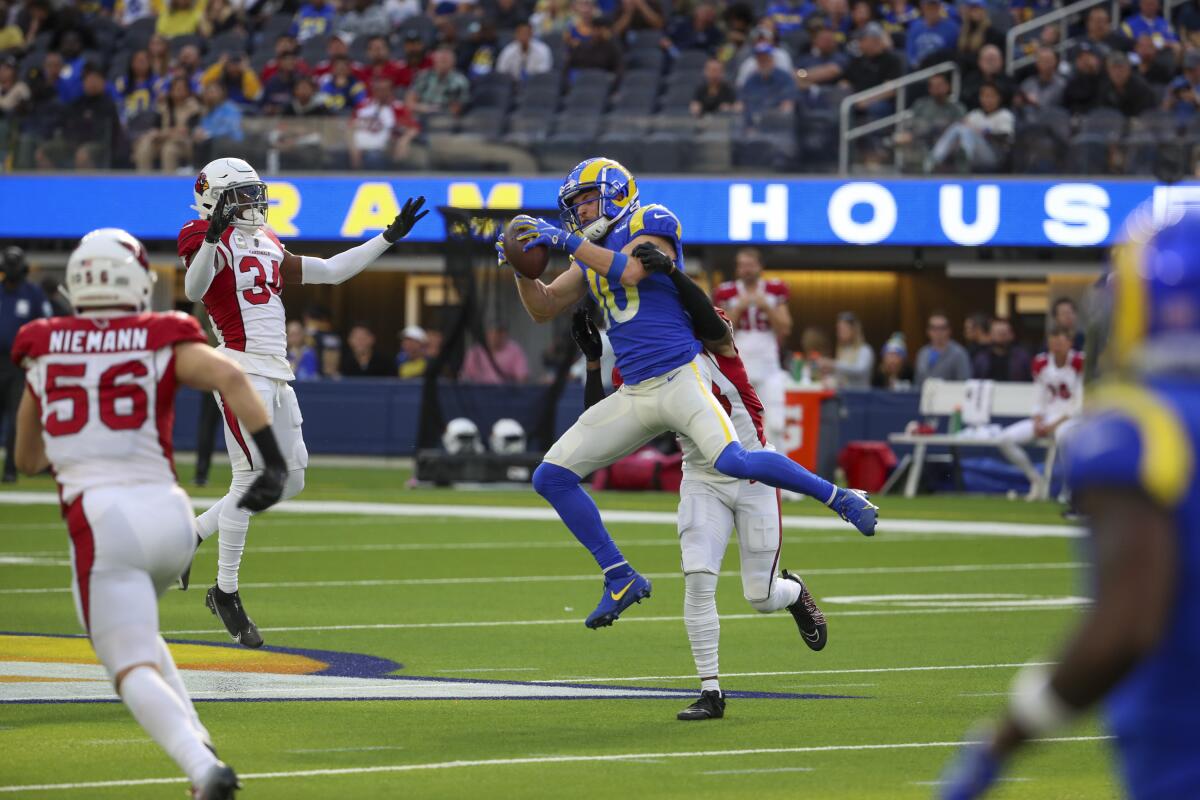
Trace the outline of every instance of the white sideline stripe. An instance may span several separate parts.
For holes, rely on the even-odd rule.
[[[267,632],[287,632],[385,630],[508,627],[554,625],[582,625],[582,621],[577,618],[568,619],[440,622],[424,623],[387,623],[311,626],[264,627],[259,630]],[[1076,611],[1082,605],[1051,605],[1009,606],[998,605],[994,606],[976,606],[965,608],[912,608],[826,612],[826,617],[836,618],[939,614],[1042,612],[1049,611]],[[621,619],[626,623],[677,622],[684,620],[683,616],[663,616],[641,617],[635,616]],[[163,635],[228,635],[223,631],[207,628],[182,630],[162,631]],[[771,619],[771,614],[721,614],[722,622],[736,620]]]
[[[485,506],[460,506],[439,504],[380,503],[340,501],[302,501],[290,500],[278,504],[271,511],[289,513],[312,514],[316,513],[402,517],[444,517],[499,521],[537,521],[560,522],[556,512],[550,508],[500,508]],[[1060,525],[994,522],[905,519],[892,520],[880,519],[879,531],[883,533],[941,533],[989,536],[1073,538],[1083,536],[1083,528]],[[676,514],[672,512],[605,510],[603,514],[606,521],[616,523],[676,525]],[[806,516],[784,516],[784,526],[795,529],[829,531],[844,531],[853,538],[859,535],[834,515],[820,517]],[[59,505],[57,494],[46,492],[0,492],[0,504],[37,505]],[[215,502],[212,498],[191,499],[194,508],[207,509]]]
[[[523,583],[596,581],[599,577],[593,573],[580,575],[520,576],[486,576],[451,578],[375,579],[320,581],[248,582],[240,585],[245,588],[258,589],[380,587],[385,586],[432,586],[489,583]],[[1013,564],[938,565],[893,567],[831,568],[804,570],[801,577],[822,576],[947,573],[1015,571],[1069,570],[1087,566],[1081,562],[1035,562]],[[70,593],[70,587],[0,588],[0,595],[14,594]],[[680,572],[643,574],[652,580],[677,580],[683,577]],[[728,571],[721,574],[726,577],[741,577],[739,571]],[[69,566],[69,562],[64,560],[63,565]],[[5,563],[0,557],[0,566]]]
[[[853,751],[865,751],[960,747],[961,741],[913,742],[878,744],[809,746],[803,747],[644,753],[545,756],[451,761],[359,767],[252,773],[239,776],[245,781],[311,777],[393,773],[483,767],[599,762],[636,761],[650,759],[675,759]],[[68,783],[0,786],[0,793],[86,789],[184,783],[186,779],[179,777]],[[1072,743],[1110,740],[1111,736],[1075,736],[1032,740],[1041,743]]]
[[[764,677],[814,675],[874,674],[881,673],[997,669],[1018,668],[1026,666],[1053,666],[1058,662],[1015,662],[1009,663],[953,665],[838,669],[787,671],[770,671],[727,673],[721,673],[721,678],[750,677]],[[571,677],[540,681],[536,683],[577,683],[628,682],[674,680],[693,680],[697,677],[693,673],[685,675],[632,676],[614,677]]]

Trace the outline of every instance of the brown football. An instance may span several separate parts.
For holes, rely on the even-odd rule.
[[[548,247],[542,245],[532,248],[527,252],[523,251],[523,245],[516,240],[511,221],[505,228],[504,250],[507,260],[515,269],[527,278],[535,279],[541,276],[547,267],[549,260],[549,254]]]

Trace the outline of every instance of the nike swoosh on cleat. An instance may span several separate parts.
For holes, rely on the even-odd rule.
[[[802,630],[802,635],[807,641],[814,642],[818,641],[820,637],[820,633],[819,630],[814,630],[811,636],[806,632]]]
[[[613,601],[619,602],[625,595],[631,586],[636,582],[636,578],[630,580],[630,582],[617,593],[610,592],[610,596]]]

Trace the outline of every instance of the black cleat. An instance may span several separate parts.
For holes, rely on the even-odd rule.
[[[711,690],[702,692],[699,699],[677,714],[677,719],[685,721],[719,719],[723,717],[726,704],[724,696],[720,691]]]
[[[200,783],[192,787],[191,795],[194,800],[232,800],[237,790],[243,788],[233,768],[221,762],[217,762],[206,774]]]
[[[801,592],[797,602],[787,607],[795,620],[802,637],[809,648],[815,651],[820,651],[825,647],[827,640],[827,629],[826,620],[823,614],[816,604],[807,587],[799,577],[783,569],[782,575],[784,579],[795,581],[801,585]]]
[[[253,621],[247,616],[237,591],[227,594],[214,585],[208,590],[205,603],[212,613],[220,619],[233,639],[247,648],[257,648],[262,646],[264,641]]]

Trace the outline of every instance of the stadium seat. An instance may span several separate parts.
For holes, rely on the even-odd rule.
[[[463,133],[477,134],[488,140],[500,139],[503,134],[506,120],[503,110],[495,108],[474,108],[460,119],[459,131]]]
[[[570,78],[570,88],[574,90],[588,88],[601,90],[606,94],[610,91],[615,81],[615,76],[611,73],[603,70],[593,69],[582,69],[574,71]]]
[[[608,92],[606,88],[594,87],[574,87],[563,98],[563,109],[574,113],[591,111],[601,112],[606,109],[608,102]]]
[[[302,43],[300,47],[300,58],[310,65],[314,65],[324,60],[327,50],[326,40],[325,37],[315,36]]]
[[[208,42],[208,52],[210,56],[218,56],[223,53],[235,54],[240,53],[246,53],[248,46],[248,40],[245,34],[237,30],[229,31],[212,38]]]
[[[134,50],[145,49],[156,30],[157,17],[143,17],[125,27],[120,47],[125,50]]]
[[[672,70],[672,75],[684,75],[691,76],[691,81],[698,82],[704,65],[709,57],[708,53],[702,50],[682,50],[674,62]]]
[[[1123,114],[1115,109],[1105,108],[1098,108],[1090,111],[1081,117],[1079,131],[1082,134],[1100,135],[1110,141],[1114,141],[1120,138],[1125,129],[1127,120]]]
[[[480,80],[472,87],[471,102],[472,107],[499,109],[506,112],[511,103],[514,92],[512,82],[505,75],[497,75],[496,79]]]
[[[1180,127],[1178,118],[1171,112],[1160,110],[1150,110],[1130,120],[1130,132],[1146,132],[1163,139],[1173,138],[1177,135]]]
[[[183,36],[176,36],[169,40],[169,47],[172,57],[176,57],[183,48],[189,45],[193,45],[197,47],[202,54],[205,52],[207,43],[204,37],[197,35],[185,35]]]
[[[660,86],[661,80],[661,74],[651,69],[637,68],[639,69],[630,69],[626,71],[622,84],[622,91],[629,89],[644,89],[651,86],[657,93]]]
[[[653,86],[637,87],[631,85],[621,91],[619,95],[613,100],[613,110],[623,113],[634,115],[648,115],[652,114],[657,104],[657,88]]]
[[[563,80],[559,73],[552,71],[528,76],[521,86],[521,93],[534,92],[551,93],[556,97],[561,91]]]
[[[293,25],[292,15],[284,13],[277,13],[268,18],[260,29],[256,40],[255,53],[263,51],[273,52],[275,43],[279,36],[289,33]]]
[[[1155,134],[1143,131],[1135,131],[1126,136],[1122,144],[1122,148],[1124,159],[1124,173],[1130,175],[1150,175],[1154,173],[1162,140]]]
[[[1072,138],[1068,149],[1067,170],[1070,173],[1090,175],[1105,174],[1109,171],[1110,149],[1114,139],[1106,132],[1081,132]]]
[[[613,131],[602,134],[597,140],[598,150],[606,156],[619,162],[634,173],[647,169],[657,170],[656,166],[645,166],[650,163],[644,159],[643,152],[645,141],[641,136],[629,131]]]
[[[650,70],[661,73],[665,67],[666,55],[661,49],[645,49],[643,50],[634,50],[626,54],[625,60],[626,66],[630,68]]]
[[[555,135],[583,136],[595,138],[599,131],[602,117],[598,114],[569,113],[565,111],[559,114],[554,120],[553,129]]]
[[[690,162],[689,154],[691,137],[667,132],[658,132],[643,141],[642,157],[645,170],[658,173],[669,173],[683,171]]]

